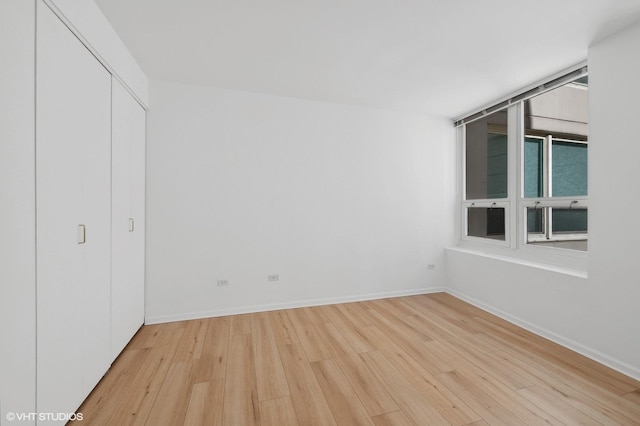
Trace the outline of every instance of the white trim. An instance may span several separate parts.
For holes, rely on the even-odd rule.
[[[461,241],[465,227],[464,223],[466,219],[461,208],[461,203],[465,197],[465,171],[464,171],[466,163],[465,154],[465,136],[466,126],[461,126],[456,129],[456,176],[455,174],[456,182],[455,190],[456,192],[455,224],[456,224],[454,233],[455,241]]]
[[[510,248],[517,249],[518,212],[516,207],[518,198],[518,178],[522,170],[519,163],[518,158],[520,154],[518,141],[520,120],[523,116],[522,109],[522,102],[518,102],[510,107],[507,111],[508,133],[508,139],[507,143],[508,149],[507,177],[509,208],[504,214],[509,216],[509,222],[504,225],[509,226],[508,231],[509,238],[507,241]]]
[[[467,172],[466,168],[467,164],[467,125],[459,127],[460,131],[459,131],[457,136],[460,137],[460,164],[459,162],[460,169],[459,174],[460,182],[459,189],[460,187],[459,202],[466,201],[467,199]],[[461,234],[466,236],[466,230]],[[462,219],[466,222],[466,218]],[[465,229],[464,225],[461,229]]]
[[[181,313],[168,315],[146,316],[145,321],[145,325],[155,324],[178,321],[198,319],[231,315],[251,313],[315,306],[354,302],[408,296],[445,292],[448,291],[443,287],[432,287],[425,288],[365,294],[330,298],[312,299],[279,303],[238,307],[222,309]]]
[[[584,209],[588,207],[588,197],[582,196],[578,196],[574,197],[562,197],[542,198],[544,197],[536,198],[525,198],[521,200],[521,207],[527,208],[528,207],[536,207],[540,208],[549,207],[561,209]]]
[[[527,244],[536,243],[552,242],[575,241],[588,241],[586,233],[571,233],[561,234],[557,233],[551,234],[550,238],[543,234],[532,233],[527,236]]]
[[[486,311],[535,334],[576,352],[588,358],[615,370],[636,380],[640,380],[640,369],[634,367],[630,365],[577,342],[515,316],[501,310],[451,288],[447,288],[446,292],[485,311]]]
[[[547,135],[543,142],[543,150],[544,154],[543,165],[542,171],[544,179],[544,184],[543,197],[547,198],[552,196],[553,192],[553,139],[552,135]],[[522,143],[524,144],[526,136],[522,138]],[[525,177],[524,175],[519,177],[524,181]]]

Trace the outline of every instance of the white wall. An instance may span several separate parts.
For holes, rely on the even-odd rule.
[[[2,61],[0,68],[0,400],[0,423],[4,424],[8,412],[35,412],[35,407],[35,254],[35,177],[34,90],[35,2],[20,0],[2,0],[0,4],[0,57]]]
[[[611,352],[614,357],[625,360],[636,368],[637,377],[640,377],[640,276],[638,272],[640,229],[638,225],[640,170],[638,160],[640,156],[640,141],[638,135],[640,82],[637,71],[640,67],[640,57],[637,53],[640,45],[640,23],[625,31],[592,47],[589,52],[590,78],[590,137],[595,141],[590,148],[590,207],[590,226],[593,231],[590,235],[589,272],[597,287],[595,294],[598,300],[594,304],[594,331],[603,336],[602,347]]]
[[[76,35],[102,63],[113,76],[120,81],[135,98],[144,106],[148,106],[148,81],[146,76],[111,25],[93,0],[44,0]]]
[[[148,115],[147,182],[147,270],[146,323],[175,319],[388,295],[423,292],[443,286],[443,248],[452,241],[453,219],[447,213],[451,200],[453,150],[454,132],[449,120],[393,112],[157,81],[151,81],[151,108]],[[279,282],[267,282],[267,274],[280,274]],[[230,287],[217,287],[217,279],[228,279]],[[436,264],[436,270],[427,270],[427,264]]]
[[[638,272],[640,229],[637,225],[640,202],[638,195],[640,146],[637,126],[640,109],[637,99],[640,92],[640,81],[637,77],[640,61],[637,50],[640,45],[640,24],[590,47],[589,53],[590,138],[589,167],[589,259],[588,278],[580,278],[452,250],[447,251],[447,278],[452,291],[530,328],[582,352],[636,378],[640,378],[640,280]]]

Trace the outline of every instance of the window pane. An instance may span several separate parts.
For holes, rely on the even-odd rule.
[[[587,153],[587,144],[582,143],[562,142],[554,141],[552,145],[552,196],[585,196],[588,194],[587,181],[588,168]]]
[[[588,86],[588,76],[585,76],[573,81],[572,83],[576,85]]]
[[[507,111],[500,111],[466,125],[466,199],[476,199],[507,198]]]
[[[576,250],[587,251],[587,218],[588,214],[587,209],[583,208],[564,209],[544,207],[546,208],[527,208],[527,244]],[[548,226],[552,227],[547,236]]]
[[[565,85],[541,94],[525,101],[524,104],[525,110],[524,114],[525,134],[545,137],[549,135],[559,138],[574,140],[587,140],[588,134],[588,86],[569,83]]]
[[[507,135],[489,133],[488,137],[487,174],[487,198],[503,198],[507,197]]]
[[[543,162],[544,164],[543,158],[544,152],[543,148],[544,144],[542,139],[528,137],[525,138],[524,151],[524,198],[530,198],[543,197]]]
[[[544,234],[545,229],[544,222],[544,209],[539,209],[527,208],[527,227],[528,233]]]
[[[552,230],[553,234],[570,233],[574,234],[579,233],[583,233],[586,239],[587,227],[587,220],[588,214],[587,209],[576,208],[572,209],[562,209],[554,208],[552,211]]]
[[[472,207],[468,209],[468,235],[470,236],[494,239],[505,241],[505,208],[484,208]]]

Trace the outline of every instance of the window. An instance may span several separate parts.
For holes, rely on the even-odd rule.
[[[588,229],[588,78],[584,68],[493,107],[489,112],[484,111],[458,122],[462,144],[462,236],[463,240],[506,246],[512,249],[560,249],[586,253]]]
[[[524,142],[523,151],[523,191],[522,204],[526,211],[526,244],[587,251],[588,137],[588,81],[585,76],[577,83],[569,83],[526,100],[523,104]]]
[[[475,121],[466,126],[465,131],[466,136],[465,153],[465,195],[466,235],[475,238],[485,238],[506,242],[506,219],[505,210],[507,206],[508,194],[508,118],[507,111],[499,111]]]

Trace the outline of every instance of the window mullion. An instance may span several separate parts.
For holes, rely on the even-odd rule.
[[[543,170],[543,179],[544,183],[543,188],[543,198],[550,198],[552,195],[552,136],[548,135],[543,142],[543,153],[544,157]]]
[[[545,236],[547,240],[551,240],[552,236],[552,208],[547,206],[544,210],[545,220],[544,218],[545,230]]]
[[[508,188],[508,197],[510,207],[506,213],[509,215],[509,229],[507,230],[509,248],[517,249],[518,231],[519,226],[517,201],[520,197],[521,190],[518,189],[522,186],[519,181],[519,177],[521,173],[520,154],[520,137],[523,133],[522,112],[521,103],[518,103],[508,108],[508,161],[507,166]]]
[[[552,180],[552,152],[553,140],[552,135],[547,135],[544,141],[544,176],[545,181],[544,190],[544,198],[551,198],[553,193]],[[548,207],[544,209],[544,231],[547,241],[552,239],[552,207]]]

